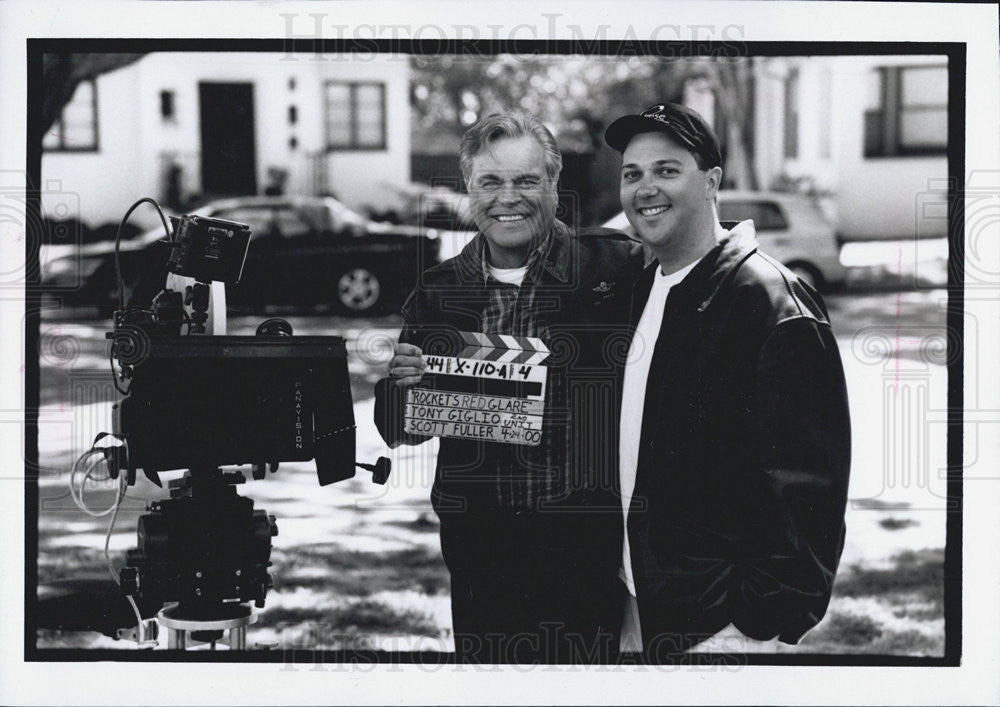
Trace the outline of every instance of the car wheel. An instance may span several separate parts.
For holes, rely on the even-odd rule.
[[[371,311],[378,303],[381,297],[381,284],[378,277],[368,269],[361,267],[352,267],[341,274],[337,281],[337,294],[338,302],[342,309],[351,314],[362,314]]]
[[[813,289],[819,292],[823,290],[824,286],[824,281],[815,268],[808,264],[804,263],[790,263],[787,267],[801,280]]]

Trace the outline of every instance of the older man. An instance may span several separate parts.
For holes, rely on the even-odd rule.
[[[451,574],[452,608],[456,650],[463,657],[490,663],[536,661],[551,663],[600,659],[619,618],[614,600],[615,570],[620,552],[621,516],[615,492],[616,370],[622,363],[607,339],[611,328],[623,328],[626,310],[617,294],[638,271],[624,244],[592,232],[575,233],[555,218],[561,157],[551,133],[533,116],[495,113],[469,129],[460,147],[460,161],[479,233],[458,256],[426,271],[403,308],[404,326],[386,377],[376,388],[376,422],[388,445],[417,444],[428,439],[403,430],[404,390],[420,381],[425,371],[423,354],[453,355],[458,331],[538,337],[550,348],[541,444],[530,446],[467,439],[441,438],[431,502],[439,516],[442,553]]]
[[[620,572],[627,594],[622,647],[648,650],[654,657],[703,642],[716,651],[772,651],[776,639],[793,644],[824,616],[843,544],[850,452],[850,432],[844,373],[822,298],[793,274],[758,249],[751,221],[727,229],[718,222],[715,199],[722,177],[720,147],[714,132],[697,113],[676,104],[661,104],[614,121],[605,132],[608,144],[622,153],[620,197],[628,219],[653,257],[635,287],[631,320],[636,326],[624,379],[625,406],[620,423],[621,490],[626,529]]]

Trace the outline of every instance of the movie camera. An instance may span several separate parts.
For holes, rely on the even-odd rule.
[[[108,537],[126,488],[136,482],[137,469],[159,487],[161,471],[185,469],[184,477],[169,482],[170,498],[152,502],[137,523],[138,547],[128,551],[124,568],[112,573],[133,610],[138,625],[120,627],[114,637],[130,637],[142,645],[154,644],[159,623],[169,629],[169,647],[185,648],[190,640],[216,643],[228,629],[230,649],[246,647],[246,628],[255,618],[249,603],[262,607],[272,582],[268,572],[273,538],[279,532],[274,517],[237,494],[235,486],[246,481],[243,471],[221,468],[249,465],[254,480],[276,471],[280,463],[314,461],[320,486],[354,477],[356,465],[372,471],[375,483],[386,483],[390,460],[381,457],[375,465],[355,463],[355,427],[345,340],[336,336],[292,336],[292,327],[281,318],[263,321],[253,336],[225,336],[224,287],[238,283],[252,234],[246,224],[194,215],[171,217],[173,233],[160,212],[170,249],[165,286],[148,307],[124,302],[122,279],[118,271],[120,309],[115,312],[113,331],[108,333],[115,386],[123,396],[114,406],[114,432],[100,435],[89,453],[103,455],[109,477],[119,485]],[[140,204],[152,199],[142,199],[126,213],[122,225]]]

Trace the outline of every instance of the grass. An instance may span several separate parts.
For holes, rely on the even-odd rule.
[[[923,550],[919,551],[907,551],[894,556],[892,568],[886,569],[868,569],[856,566],[846,573],[841,575],[834,587],[834,592],[837,596],[852,597],[874,596],[891,597],[915,595],[939,608],[943,607],[944,571],[943,550]]]
[[[281,591],[289,592],[299,588],[331,592],[340,596],[367,597],[377,592],[414,590],[431,596],[447,594],[450,586],[449,574],[440,554],[421,549],[379,553],[366,553],[337,550],[325,545],[300,547],[292,551],[273,551],[275,586]]]
[[[296,644],[308,649],[310,640],[325,648],[335,648],[330,639],[384,636],[439,637],[448,635],[446,620],[428,608],[428,602],[448,602],[449,574],[436,548],[417,547],[401,551],[381,552],[348,551],[335,544],[308,544],[273,551],[275,587],[268,596],[268,608],[260,613],[255,630],[299,637]],[[784,652],[898,655],[941,655],[943,648],[943,550],[905,551],[894,556],[889,566],[875,568],[857,564],[843,567],[834,588],[834,597],[826,618],[795,647],[784,647]],[[40,574],[44,583],[86,577],[105,578],[99,550],[68,546],[40,556]],[[88,647],[96,635],[42,630],[37,637],[39,647]],[[435,524],[419,517],[414,521],[398,523],[422,529]],[[125,650],[134,647],[123,640],[116,645]]]
[[[898,519],[893,517],[889,517],[879,521],[879,526],[890,531],[903,529],[919,525],[919,523],[911,519]]]
[[[322,627],[323,635],[333,631],[348,635],[371,634],[375,633],[437,636],[441,630],[427,614],[412,610],[400,610],[383,602],[367,600],[349,602],[346,606],[334,607],[299,608],[295,609],[278,607],[262,613],[255,627],[260,628],[272,627],[283,630],[295,627],[301,630],[303,626]]]
[[[434,533],[438,532],[439,527],[439,523],[428,514],[422,512],[415,521],[388,521],[384,525],[397,527],[412,531]]]
[[[901,552],[892,558],[890,568],[870,568],[858,564],[842,568],[834,587],[833,598],[827,615],[817,628],[807,634],[795,650],[801,652],[846,653],[885,655],[943,655],[943,616],[944,582],[943,549]]]
[[[875,498],[864,498],[860,499],[854,499],[850,500],[851,507],[863,510],[875,510],[879,511],[886,510],[904,510],[910,507],[911,504],[904,502],[890,502]]]
[[[274,587],[254,629],[262,635],[296,636],[296,646],[327,648],[345,645],[344,641],[370,641],[374,646],[391,637],[432,638],[441,651],[450,648],[449,576],[434,535],[439,526],[435,515],[420,510],[381,521],[365,507],[350,510],[372,539],[385,537],[391,544],[364,551],[353,549],[348,535],[341,542],[277,542],[272,552]],[[841,567],[833,591],[833,598],[825,619],[796,646],[782,646],[783,652],[888,655],[941,655],[943,651],[944,552],[941,548],[903,551],[878,564],[864,558]],[[104,520],[86,519],[72,508],[59,510],[50,502],[40,516],[38,569],[40,582],[46,585],[87,580],[104,581],[112,588],[99,546],[91,546],[91,535],[103,535]],[[135,646],[127,641],[112,643],[98,634],[48,631],[38,632],[38,647],[88,648],[100,645],[129,650]],[[895,534],[920,523],[906,517],[906,504],[888,504],[873,498],[865,512],[878,512],[880,520],[869,525],[878,532]],[[267,506],[283,518],[282,505],[294,506],[301,499],[285,496],[268,499]],[[142,504],[124,514],[119,529],[132,528]],[[78,544],[62,544],[72,533],[86,533]],[[116,566],[122,564],[121,552],[111,552]]]
[[[450,648],[449,577],[434,536],[439,526],[435,514],[426,512],[427,498],[398,498],[392,516],[380,516],[372,506],[313,508],[301,503],[305,497],[282,493],[262,502],[267,509],[281,519],[316,520],[314,532],[307,523],[297,537],[310,539],[294,544],[286,534],[279,537],[272,553],[274,586],[249,638],[285,630],[302,636],[303,645],[330,646],[321,642],[325,631],[377,642],[384,636],[437,637],[442,651]],[[878,554],[869,548],[904,548],[934,523],[911,519],[912,504],[896,499],[860,498],[851,499],[848,512],[870,513],[878,522],[849,524],[850,532],[872,534],[853,538],[861,553],[841,567],[826,618],[796,646],[782,646],[793,653],[941,655],[943,651],[943,552],[942,548]],[[65,485],[42,485],[40,497],[38,574],[41,584],[99,579],[112,586],[100,551],[107,519],[90,519],[78,511],[65,495]],[[835,296],[828,299],[840,342],[848,342],[865,327],[892,328],[898,324],[899,307],[906,308],[908,325],[943,328],[945,312],[940,306],[941,292],[909,292],[878,297]],[[105,370],[104,323],[81,337],[80,359],[65,369],[43,365],[41,392],[43,403],[54,405],[67,399],[71,374]],[[398,329],[399,319],[338,321],[334,318],[298,317],[291,320],[298,333],[360,332],[368,328]],[[355,403],[371,398],[372,382],[381,375],[383,366],[355,356],[350,373]],[[39,450],[44,482],[65,474],[72,461],[69,451],[50,441]],[[44,631],[38,634],[38,646],[84,648],[99,645],[100,634]],[[144,504],[136,501],[119,515],[118,526],[135,546],[135,524]],[[316,542],[331,535],[325,514],[351,514],[344,525],[336,524],[337,542]],[[231,323],[231,333],[251,333],[261,317],[245,317]],[[370,485],[358,479],[341,489],[349,494],[364,493]],[[120,567],[124,553],[112,551],[112,560]],[[134,644],[119,642],[113,647],[135,651]],[[911,355],[905,349],[893,356]]]
[[[882,637],[883,631],[877,623],[868,616],[845,613],[835,613],[830,616],[824,628],[826,632],[838,636],[840,642],[847,646],[856,648],[869,644]]]

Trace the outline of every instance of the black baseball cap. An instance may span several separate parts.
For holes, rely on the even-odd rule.
[[[646,132],[661,132],[700,157],[699,162],[706,169],[721,165],[722,161],[719,141],[714,131],[698,113],[683,105],[672,103],[655,104],[638,115],[627,115],[617,119],[609,125],[605,133],[605,140],[611,147],[620,152],[624,152],[628,144],[635,135]]]

